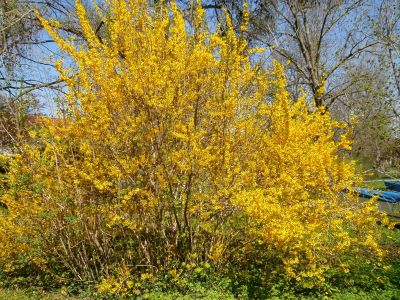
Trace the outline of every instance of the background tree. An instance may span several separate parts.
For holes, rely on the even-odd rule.
[[[369,158],[379,165],[384,160],[376,159],[387,145],[392,145],[398,135],[400,87],[399,80],[399,1],[369,1],[357,0],[321,1],[262,0],[249,2],[250,12],[249,25],[245,36],[251,44],[269,47],[269,53],[282,62],[290,61],[286,69],[289,89],[294,99],[306,91],[317,106],[323,106],[333,112],[335,116],[341,120],[347,120],[350,114],[359,118],[359,130],[355,130],[354,135],[358,143],[359,154]],[[236,28],[240,28],[240,24],[243,20],[243,3],[239,1],[204,1],[203,6],[208,7],[215,19],[222,14],[222,7],[226,7],[234,22]],[[376,142],[374,153],[367,149],[372,141]],[[374,131],[379,127],[380,133]],[[370,141],[364,139],[369,135]],[[378,125],[381,120],[384,124]],[[382,133],[385,137],[383,142]],[[361,154],[365,149],[366,153]]]
[[[61,97],[63,93],[63,84],[59,79],[53,63],[48,59],[49,55],[59,57],[61,54],[53,39],[45,32],[34,11],[38,11],[44,16],[56,19],[60,22],[60,28],[65,36],[74,36],[79,40],[84,39],[77,16],[75,1],[33,1],[5,0],[0,3],[0,93],[1,97],[0,110],[0,126],[3,147],[10,147],[15,144],[18,134],[23,132],[28,115],[38,114],[43,107],[47,114],[54,113],[54,102],[48,99]],[[99,24],[96,14],[92,13],[92,22]],[[90,12],[90,5],[88,0],[86,4]]]
[[[389,1],[383,0],[378,7],[378,17],[374,24],[375,26],[375,33],[380,41],[382,48],[378,55],[381,63],[387,66],[388,79],[392,93],[392,101],[391,105],[394,113],[399,119],[400,91],[400,67],[399,63],[400,55],[400,3],[397,1]]]
[[[349,124],[353,123],[353,130],[354,146],[352,150],[352,155],[369,168],[375,167],[379,172],[386,172],[388,168],[396,166],[398,161],[394,152],[393,152],[399,128],[395,121],[392,109],[392,94],[391,83],[387,81],[387,74],[388,70],[387,65],[382,65],[377,57],[370,57],[361,63],[348,67],[344,76],[351,77],[346,80],[355,83],[348,88],[345,94],[338,99],[334,106],[333,114],[336,119],[345,120]],[[361,78],[365,80],[357,80]]]
[[[275,18],[275,26],[266,26],[256,18],[252,21],[256,30],[249,33],[254,40],[270,47],[273,54],[281,59],[290,61],[289,69],[291,70],[290,84],[296,89],[302,87],[311,93],[317,107],[324,106],[329,109],[336,99],[342,96],[353,83],[346,81],[341,76],[344,67],[378,43],[366,23],[365,18],[367,11],[367,2],[358,0],[336,1],[297,1],[285,0],[272,2],[268,6]]]

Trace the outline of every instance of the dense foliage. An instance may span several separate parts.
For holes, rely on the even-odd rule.
[[[11,275],[37,274],[60,284],[75,282],[97,284],[99,291],[119,295],[140,294],[143,286],[163,282],[182,288],[191,277],[203,281],[212,270],[227,276],[235,270],[245,282],[254,271],[260,279],[258,285],[268,285],[273,278],[280,278],[304,288],[322,287],[325,281],[350,271],[356,261],[378,261],[384,254],[377,244],[376,207],[372,201],[360,204],[352,189],[357,180],[353,164],[339,154],[350,148],[349,133],[322,108],[316,109],[302,97],[292,102],[285,87],[286,83],[282,66],[275,62],[273,71],[266,71],[255,63],[259,49],[251,49],[226,19],[224,29],[210,30],[201,8],[193,10],[193,23],[187,24],[180,9],[175,4],[150,7],[147,1],[109,0],[108,15],[102,15],[106,34],[100,39],[87,20],[82,4],[77,4],[82,30],[89,44],[82,44],[59,36],[57,22],[42,19],[43,24],[53,38],[75,63],[71,67],[61,61],[57,63],[61,78],[68,84],[67,98],[60,105],[62,112],[58,119],[43,119],[30,132],[30,138],[22,142],[21,151],[11,159],[1,201],[7,207],[0,219],[0,264],[3,271]]]

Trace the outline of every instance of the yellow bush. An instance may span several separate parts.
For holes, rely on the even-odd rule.
[[[58,62],[60,76],[69,87],[58,122],[48,119],[22,146],[24,150],[14,161],[9,174],[9,189],[2,199],[9,206],[9,212],[0,219],[0,264],[16,268],[21,262],[33,264],[48,272],[54,272],[55,266],[62,267],[79,280],[98,280],[111,274],[114,269],[128,267],[129,274],[137,272],[151,273],[153,269],[166,266],[173,261],[209,261],[218,267],[226,264],[235,247],[249,247],[249,240],[258,239],[279,254],[280,265],[289,277],[324,279],[324,272],[343,263],[339,254],[371,250],[379,253],[374,237],[375,209],[371,204],[359,205],[356,195],[349,192],[357,179],[354,174],[354,164],[341,158],[338,152],[351,146],[345,134],[335,138],[335,132],[343,129],[343,125],[331,119],[328,112],[313,109],[304,97],[294,102],[289,99],[282,67],[276,63],[270,73],[254,63],[260,49],[249,49],[245,41],[236,35],[227,17],[227,30],[211,31],[200,8],[196,8],[193,24],[186,24],[182,13],[175,4],[150,7],[145,0],[107,0],[109,16],[101,15],[106,33],[100,39],[87,19],[82,4],[77,3],[81,26],[88,43],[82,44],[60,37],[55,21],[41,20],[49,33],[75,63],[70,67],[65,67],[63,62]],[[103,280],[102,288],[118,289],[119,283],[130,290],[129,281]]]

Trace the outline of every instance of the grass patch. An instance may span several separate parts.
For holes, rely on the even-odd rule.
[[[353,291],[349,290],[335,293],[331,295],[307,296],[288,294],[284,294],[280,296],[269,298],[274,300],[283,299],[302,299],[306,300],[317,299],[352,300],[382,300],[386,299],[395,300],[400,300],[400,290],[396,289],[386,289],[388,290],[360,291]],[[79,296],[73,297],[60,293],[49,293],[18,290],[4,290],[0,289],[0,300],[79,300],[100,300],[101,298],[94,296],[89,296],[83,297]],[[241,297],[234,297],[230,292],[206,291],[207,292],[189,294],[185,295],[179,293],[157,292],[152,292],[143,297],[139,297],[136,299],[161,300],[189,300],[193,299],[212,300],[218,299],[231,300],[238,299],[249,300],[251,299],[245,296]]]
[[[47,293],[42,291],[30,290],[18,290],[4,289],[0,289],[0,300],[37,300],[74,300],[89,300],[94,299],[88,297],[84,298],[80,297],[78,298],[69,296],[61,292],[57,292]]]
[[[386,190],[386,189],[385,185],[383,181],[367,181],[363,182],[361,187],[368,188],[368,189],[381,190]]]

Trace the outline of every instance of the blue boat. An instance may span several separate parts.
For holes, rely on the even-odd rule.
[[[384,181],[384,183],[387,189],[393,191],[400,192],[400,181]]]

